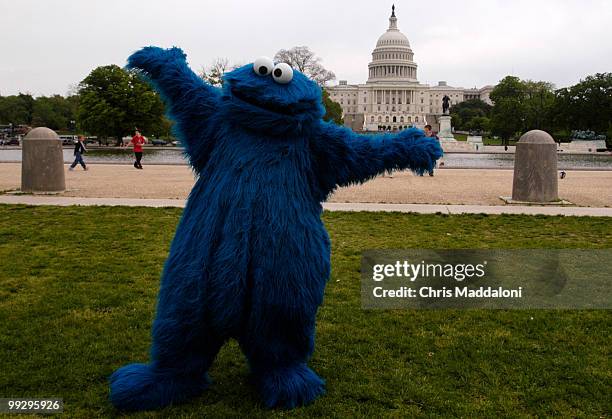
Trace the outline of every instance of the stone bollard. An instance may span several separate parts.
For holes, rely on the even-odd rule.
[[[557,146],[552,137],[544,131],[538,130],[532,130],[522,136],[516,146],[512,197],[512,201],[537,202],[549,202],[558,200],[557,163]]]
[[[59,193],[65,191],[65,180],[62,142],[56,133],[48,128],[40,127],[31,130],[22,141],[22,165],[21,192],[40,193]]]

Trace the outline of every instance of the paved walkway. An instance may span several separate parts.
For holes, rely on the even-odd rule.
[[[438,169],[433,177],[418,177],[409,172],[396,172],[393,177],[378,177],[363,184],[340,188],[329,198],[327,202],[344,203],[423,204],[456,205],[485,205],[498,206],[503,204],[499,197],[512,195],[513,170],[461,169]],[[193,173],[188,166],[147,165],[145,160],[144,170],[137,170],[129,165],[116,165],[100,164],[92,165],[86,173],[79,168],[71,172],[66,170],[66,180],[67,192],[62,195],[68,197],[103,198],[186,199],[194,183]],[[559,197],[582,207],[612,207],[612,171],[568,171],[565,179],[559,181]],[[17,190],[21,182],[21,164],[0,163],[0,191]]]
[[[548,206],[544,207],[534,206],[491,206],[469,205],[407,204],[348,203],[338,203],[328,202],[323,204],[324,209],[330,211],[367,211],[371,212],[384,211],[394,211],[408,213],[432,214],[436,213],[453,214],[516,214],[539,215],[590,216],[612,217],[612,208],[562,207]],[[186,201],[182,199],[146,199],[124,198],[92,198],[22,195],[0,195],[0,204],[50,205],[65,206],[77,205],[88,206],[131,206],[154,207],[184,207]]]

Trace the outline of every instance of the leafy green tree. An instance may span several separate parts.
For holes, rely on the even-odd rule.
[[[26,111],[26,125],[31,125],[34,111],[34,103],[35,101],[32,95],[19,93],[18,97],[20,98],[23,104]]]
[[[451,114],[451,123],[453,128],[457,130],[465,130],[466,128],[465,129],[466,124],[461,117],[461,115],[457,113],[453,113],[453,109],[450,110]]]
[[[149,132],[163,119],[164,107],[160,98],[139,76],[137,72],[124,70],[116,65],[97,67],[79,84],[80,101],[77,113],[77,118],[79,126],[86,131],[100,137],[116,137],[118,146],[123,136],[132,133],[135,129],[139,129],[145,133]]]
[[[158,123],[153,124],[150,130],[151,134],[156,137],[160,138],[164,138],[168,139],[168,138],[172,137],[172,128],[173,124],[171,120],[164,116],[164,117],[160,119]]]
[[[555,132],[554,120],[553,116],[555,101],[554,87],[552,83],[541,81],[534,81],[529,80],[522,81],[524,92],[524,96],[523,100],[525,113],[522,130],[527,131],[533,129],[539,129],[551,132]]]
[[[556,127],[568,130],[592,130],[598,133],[605,133],[612,130],[612,73],[597,73],[582,80],[576,85],[566,88],[560,89],[555,92],[555,99],[554,112]]]
[[[475,116],[469,120],[469,122],[465,125],[465,129],[470,130],[468,131],[489,132],[491,127],[490,119],[484,116]]]
[[[76,121],[76,111],[78,104],[78,96],[73,96],[66,98],[60,95],[56,95],[49,97],[42,96],[35,99],[34,103],[32,121],[32,126],[45,126],[55,130],[68,130],[73,128],[71,121]]]
[[[344,123],[342,116],[342,108],[340,104],[336,102],[331,99],[329,94],[325,88],[322,91],[323,104],[325,108],[326,112],[322,119],[328,121],[332,121],[339,125],[343,125]]]
[[[52,103],[46,97],[42,97],[35,100],[34,107],[32,125],[35,126],[45,126],[54,130],[58,130],[67,127],[68,123],[65,117],[64,117],[54,108]]]
[[[506,76],[491,92],[490,97],[494,104],[491,114],[491,130],[493,134],[498,135],[502,138],[504,144],[508,144],[509,139],[522,131],[524,124],[526,108],[525,103],[525,86],[518,77],[510,76]]]
[[[18,95],[7,96],[5,97],[0,97],[0,123],[3,124],[24,125],[31,125],[34,105],[34,100],[31,95],[19,93]]]
[[[477,129],[469,127],[473,125],[472,120],[475,118],[484,118],[488,119],[491,113],[492,106],[479,99],[471,99],[457,104],[452,107],[451,110],[452,123],[456,130],[464,130]],[[479,120],[479,126],[482,125],[483,120]]]
[[[69,117],[68,120],[68,130],[74,130],[77,128],[78,110],[79,105],[80,101],[80,97],[77,90],[77,93],[70,95],[66,98],[66,104]]]

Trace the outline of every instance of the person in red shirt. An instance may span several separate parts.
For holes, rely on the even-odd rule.
[[[138,169],[143,169],[141,162],[143,150],[143,146],[147,141],[146,137],[142,136],[138,130],[136,130],[134,135],[128,145],[132,144],[135,157],[134,167]]]

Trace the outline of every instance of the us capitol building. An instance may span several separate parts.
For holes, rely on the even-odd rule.
[[[372,53],[372,61],[368,64],[369,76],[366,84],[350,85],[344,80],[340,80],[338,85],[326,88],[332,100],[340,104],[342,108],[345,125],[356,131],[400,130],[413,125],[422,127],[429,122],[437,131],[438,116],[442,114],[442,99],[446,94],[450,99],[451,106],[460,102],[471,99],[479,99],[491,104],[489,95],[494,86],[486,86],[479,89],[467,89],[448,86],[446,82],[440,81],[436,87],[419,83],[417,76],[417,65],[407,37],[398,29],[394,6],[393,5],[387,31],[380,36]]]

